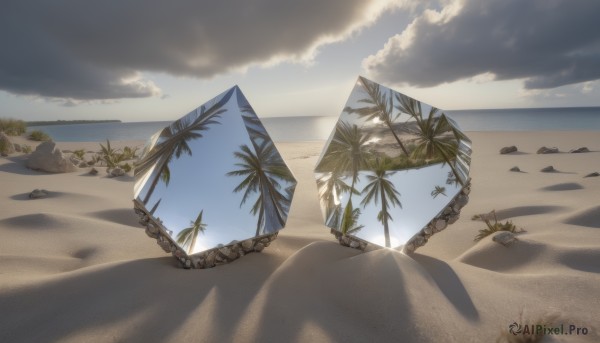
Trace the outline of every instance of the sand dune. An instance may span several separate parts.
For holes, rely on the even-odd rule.
[[[559,314],[555,322],[586,327],[589,335],[546,337],[548,341],[575,342],[600,342],[600,208],[598,204],[600,178],[582,178],[591,171],[600,170],[600,132],[489,133],[469,133],[473,140],[472,193],[459,221],[434,237],[411,257],[390,249],[369,250],[363,253],[338,245],[323,225],[312,171],[324,142],[278,143],[279,148],[299,182],[286,228],[272,245],[260,253],[250,254],[230,264],[206,270],[183,270],[145,234],[132,210],[132,177],[109,179],[102,169],[97,176],[88,176],[85,170],[67,174],[46,174],[25,169],[23,156],[0,160],[0,342],[373,342],[493,342],[513,321],[534,322],[551,314]],[[510,220],[526,230],[512,246],[504,247],[488,237],[477,243],[472,240],[484,224],[470,217],[496,209],[498,221]],[[585,145],[592,153],[535,155],[541,145],[556,146],[563,151]],[[61,143],[63,149],[97,150],[97,143]],[[50,198],[30,200],[28,195],[34,188],[48,189]],[[521,154],[498,155],[501,146],[518,145]],[[552,164],[561,173],[542,173],[538,170]],[[508,172],[516,164],[524,173]],[[119,145],[142,142],[114,142]]]

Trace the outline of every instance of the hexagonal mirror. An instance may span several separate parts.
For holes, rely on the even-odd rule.
[[[295,180],[259,119],[239,88],[235,86],[202,105],[158,132],[149,139],[135,168],[134,206],[148,235],[156,239],[164,250],[173,254],[185,267],[204,268],[226,263],[254,251],[260,251],[275,238],[286,222],[296,184]]]
[[[359,77],[316,165],[315,172],[321,207],[325,222],[342,245],[363,249],[370,243],[380,247],[401,248],[407,253],[426,243],[431,235],[442,230],[458,219],[461,208],[467,203],[470,186],[469,172],[471,149],[471,142],[452,119],[447,116],[443,111],[371,81],[363,77]]]

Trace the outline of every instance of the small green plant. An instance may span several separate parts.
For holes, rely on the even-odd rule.
[[[122,152],[123,158],[123,160],[130,160],[135,159],[138,157],[136,153],[139,149],[138,147],[130,148],[132,147],[126,146],[123,149],[123,154]]]
[[[73,151],[72,155],[73,154],[74,155],[79,159],[83,161],[86,153],[84,149],[80,149]]]
[[[7,135],[12,136],[17,136],[25,133],[27,127],[25,122],[21,120],[17,120],[8,118],[10,119],[0,119],[0,131],[4,131]]]
[[[493,233],[500,231],[506,231],[514,233],[521,233],[526,231],[524,229],[518,228],[510,221],[503,223],[498,223],[496,215],[495,210],[494,210],[489,213],[493,216],[494,222],[492,225],[490,218],[483,218],[481,215],[480,217],[484,222],[486,224],[487,228],[479,230],[479,234],[473,240],[477,242]]]
[[[38,130],[35,130],[30,132],[29,137],[30,140],[39,141],[48,141],[52,138],[49,135],[42,131]]]
[[[0,153],[7,153],[8,149],[8,144],[10,144],[11,143],[3,140],[0,140]]]
[[[123,155],[119,154],[117,149],[113,149],[110,144],[110,142],[107,138],[107,142],[106,146],[100,144],[101,149],[100,154],[101,160],[105,162],[108,168],[115,168],[118,164],[120,162],[119,157]]]
[[[125,163],[118,166],[126,172],[130,172],[132,170],[132,166],[128,163]]]
[[[25,154],[30,154],[32,151],[32,147],[28,145],[22,145],[22,152]]]

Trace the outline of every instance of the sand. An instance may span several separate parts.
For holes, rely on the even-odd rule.
[[[206,270],[183,270],[146,235],[131,207],[133,177],[107,178],[102,169],[98,176],[87,176],[85,170],[67,174],[48,174],[25,169],[23,156],[15,155],[0,160],[0,342],[494,342],[511,323],[541,323],[543,317],[558,325],[585,327],[588,335],[545,336],[547,342],[600,342],[600,177],[582,177],[600,169],[600,132],[470,132],[473,143],[471,202],[464,208],[460,220],[434,237],[411,257],[387,248],[363,253],[338,245],[323,225],[312,171],[324,142],[277,143],[298,182],[288,223],[276,241],[261,253],[252,253],[230,264]],[[509,220],[526,230],[515,244],[505,247],[486,238],[477,243],[472,240],[484,223],[471,220],[471,216],[495,209],[499,220]],[[58,143],[64,149],[98,150],[96,143]],[[50,190],[52,197],[30,201],[27,194],[37,187]],[[556,146],[564,153],[544,155],[534,154],[542,146]],[[499,156],[500,147],[516,144],[521,152]],[[573,154],[563,152],[585,145],[593,152]],[[540,169],[552,164],[558,172],[541,174]],[[118,142],[119,146],[143,142]],[[508,171],[518,165],[522,172]]]

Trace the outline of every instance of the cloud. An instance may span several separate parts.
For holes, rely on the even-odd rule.
[[[524,88],[529,89],[547,89],[600,79],[600,32],[597,28],[600,15],[600,2],[585,0],[493,0],[487,1],[462,0],[458,1],[443,1],[447,5],[438,11],[426,10],[420,15],[401,33],[390,38],[381,50],[363,60],[363,67],[372,78],[384,82],[422,87],[429,87],[482,75],[491,75],[497,80],[524,79]]]
[[[0,16],[0,40],[3,44],[0,60],[0,89],[17,94],[84,100],[147,97],[159,94],[160,90],[152,81],[143,79],[139,71],[161,72],[175,75],[207,78],[234,70],[242,70],[250,65],[259,65],[288,60],[298,61],[312,58],[318,46],[344,39],[353,32],[371,23],[386,9],[404,4],[404,0],[315,0],[293,1],[268,0],[193,1],[136,0],[76,1],[13,0],[3,6]]]

